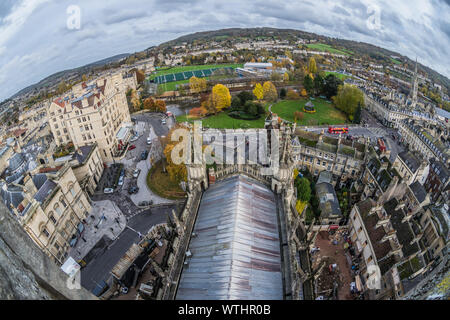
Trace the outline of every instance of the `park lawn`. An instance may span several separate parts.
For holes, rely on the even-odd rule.
[[[390,58],[391,62],[393,62],[395,64],[402,64],[402,62],[396,59],[392,58]]]
[[[258,120],[249,120],[235,119],[228,116],[226,112],[220,112],[220,113],[200,119],[190,118],[189,116],[183,115],[177,116],[176,121],[179,122],[187,122],[193,123],[195,120],[202,121],[202,126],[205,127],[220,129],[256,128],[264,128],[265,118],[264,114]]]
[[[160,161],[152,166],[148,173],[147,178],[147,184],[151,191],[161,197],[169,199],[177,199],[184,198],[186,194],[181,188],[178,183],[171,180],[168,174],[163,172],[162,161]]]
[[[300,100],[285,100],[277,103],[272,106],[271,110],[283,119],[294,122],[294,112],[297,111],[303,112],[304,118],[303,120],[297,120],[297,125],[321,125],[325,123],[330,125],[343,124],[349,122],[345,114],[336,108],[330,103],[322,99],[318,99],[312,100],[313,104],[315,105],[316,113],[311,114],[303,111],[303,107],[308,101],[308,99],[302,99]]]
[[[221,68],[230,67],[234,68],[241,67],[244,65],[242,64],[211,64],[207,65],[200,65],[182,66],[160,69],[158,70],[149,77],[150,80],[152,80],[158,76],[176,73],[183,72],[191,71],[202,70],[213,68]]]
[[[350,51],[346,50],[345,51],[336,49],[330,46],[330,45],[318,43],[313,43],[315,44],[307,44],[306,46],[311,49],[322,51],[324,51],[337,54],[345,55],[350,56],[348,55],[354,54]]]

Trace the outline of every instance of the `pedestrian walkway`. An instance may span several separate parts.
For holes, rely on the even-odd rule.
[[[105,236],[114,241],[126,227],[127,219],[115,203],[109,200],[102,200],[100,201],[93,201],[91,213],[86,219],[85,228],[80,237],[76,245],[69,251],[69,255],[76,261],[82,260],[98,242],[102,238]]]

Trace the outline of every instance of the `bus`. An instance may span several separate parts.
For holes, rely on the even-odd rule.
[[[346,134],[350,132],[349,131],[348,127],[331,127],[331,125],[328,129],[328,133],[333,134],[338,134],[342,133]]]
[[[381,152],[386,152],[386,147],[384,142],[380,137],[378,140],[378,145]]]

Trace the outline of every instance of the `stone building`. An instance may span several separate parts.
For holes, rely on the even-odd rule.
[[[426,122],[422,122],[411,120],[405,120],[399,123],[399,132],[404,142],[410,151],[419,153],[422,157],[428,161],[432,158],[437,159],[448,166],[450,163],[450,143],[448,139],[449,135],[446,129],[441,128],[437,126],[431,125]]]
[[[323,135],[297,129],[293,137],[292,144],[293,154],[297,168],[303,169],[307,168],[314,176],[318,176],[321,172],[325,170],[332,173],[334,182],[340,179],[341,184],[349,179],[357,179],[363,170],[367,145],[341,138],[331,138]]]
[[[120,73],[86,83],[84,82],[74,87],[65,96],[55,99],[47,109],[51,131],[58,146],[65,145],[72,143],[76,148],[97,143],[104,162],[112,162],[114,158],[119,156],[125,151],[128,140],[122,140],[117,137],[120,130],[132,126],[126,96],[127,85]],[[129,134],[123,136],[129,139]]]
[[[70,279],[57,265],[52,262],[51,258],[40,249],[26,233],[15,218],[1,202],[0,205],[0,275],[0,300],[6,300],[94,300],[96,298],[82,287],[75,284],[73,279]]]
[[[69,164],[58,167],[48,167],[40,166],[32,172],[25,175],[21,181],[10,185],[2,185],[2,197],[9,206],[10,211],[14,214],[25,231],[38,246],[58,265],[62,265],[67,257],[69,248],[77,242],[84,229],[84,221],[91,210],[91,205],[87,197],[81,188]]]
[[[434,158],[430,158],[430,168],[429,173],[426,180],[424,184],[425,189],[430,193],[432,202],[438,205],[443,204],[449,204],[450,198],[450,172],[448,168],[440,161],[439,161]]]
[[[104,165],[97,143],[80,147],[73,153],[64,157],[56,159],[51,163],[57,166],[62,165],[66,162],[68,162],[72,169],[76,178],[82,189],[90,195],[94,194],[104,170]]]
[[[394,161],[393,166],[397,171],[400,177],[404,179],[405,183],[410,184],[414,183],[414,182],[423,180],[423,176],[425,175],[425,170],[427,166],[427,162],[425,161],[419,156],[409,151],[404,151],[399,153]]]

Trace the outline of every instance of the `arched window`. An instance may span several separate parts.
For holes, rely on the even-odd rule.
[[[66,202],[65,202],[63,197],[61,195],[60,199],[60,203],[61,202],[64,208],[68,207],[67,206]]]
[[[59,215],[62,215],[62,211],[59,205],[60,204],[55,204],[54,208],[55,212]]]
[[[74,185],[75,184],[71,183],[69,185],[69,190],[71,193],[73,198],[74,197],[76,196],[75,188],[74,190]]]

